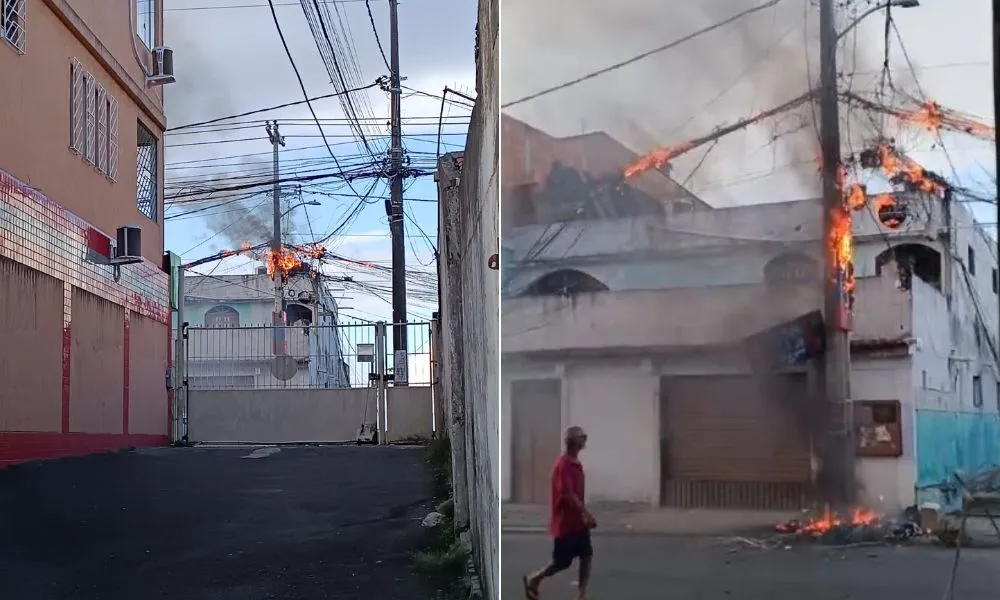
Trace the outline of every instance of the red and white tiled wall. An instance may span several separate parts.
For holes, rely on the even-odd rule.
[[[88,453],[135,446],[167,444],[170,412],[165,377],[169,366],[169,275],[149,261],[116,267],[107,263],[112,249],[110,238],[39,192],[0,169],[0,467],[27,460]]]

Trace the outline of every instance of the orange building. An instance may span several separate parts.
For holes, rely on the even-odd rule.
[[[169,280],[163,269],[163,134],[166,128],[162,84],[172,82],[172,52],[162,46],[162,9],[161,0],[0,0],[0,447],[0,466],[28,460],[168,442],[169,404],[165,378],[169,367]],[[115,243],[119,233],[128,231],[128,243]]]

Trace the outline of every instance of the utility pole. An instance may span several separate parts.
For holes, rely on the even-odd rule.
[[[825,394],[824,421],[827,425],[821,444],[820,484],[823,495],[838,508],[844,508],[854,502],[854,475],[855,452],[853,440],[853,413],[850,401],[850,356],[849,352],[850,300],[846,290],[846,279],[852,275],[838,251],[840,237],[845,233],[850,236],[850,214],[844,202],[841,178],[841,144],[839,126],[839,105],[837,71],[837,33],[834,0],[820,0],[820,49],[821,61],[820,102],[824,247],[826,267],[824,271],[824,310],[826,329],[826,345],[824,379]]]
[[[392,297],[394,368],[394,375],[403,377],[393,383],[405,385],[407,369],[407,328],[404,227],[403,186],[403,153],[401,133],[401,83],[399,63],[398,16],[398,0],[389,0],[390,14],[390,47],[391,145],[389,152],[391,185],[390,184],[390,204],[387,208],[391,237],[392,265]]]
[[[275,120],[266,124],[265,130],[273,147],[273,231],[271,248],[274,265],[273,276],[275,295],[275,304],[273,318],[273,324],[277,327],[284,325],[283,308],[283,284],[281,274],[277,266],[277,261],[280,256],[282,248],[281,233],[281,219],[282,215],[279,176],[279,148],[285,145],[285,141],[279,130],[278,122]],[[282,329],[281,335],[275,337],[274,355],[285,355],[284,333]]]

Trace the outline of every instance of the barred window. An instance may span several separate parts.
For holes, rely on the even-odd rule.
[[[20,54],[24,54],[25,50],[26,25],[25,12],[26,0],[0,0],[0,36]]]
[[[137,187],[136,197],[138,209],[147,217],[155,221],[157,217],[158,207],[158,140],[140,121],[137,125],[137,143],[136,147],[137,169],[136,179]]]
[[[77,60],[71,60],[70,74],[70,148],[94,166],[111,181],[116,181],[118,157],[118,103]]]

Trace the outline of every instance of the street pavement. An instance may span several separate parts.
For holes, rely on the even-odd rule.
[[[0,471],[0,600],[234,600],[393,599],[435,598],[435,586],[413,569],[413,557],[428,538],[419,521],[433,508],[431,484],[420,447],[289,447],[257,459],[245,459],[251,449],[166,448],[25,464]]]
[[[954,556],[952,551],[916,541],[907,546],[839,548],[812,546],[769,549],[754,548],[733,538],[654,535],[594,535],[595,554],[590,594],[591,600],[627,600],[643,598],[695,600],[941,600]],[[550,554],[550,541],[542,534],[503,534],[501,573],[502,597],[506,600],[524,598],[520,576],[545,564]],[[1000,548],[963,549],[954,600],[992,600],[1000,596]],[[541,600],[572,600],[575,596],[576,566],[543,584]]]

